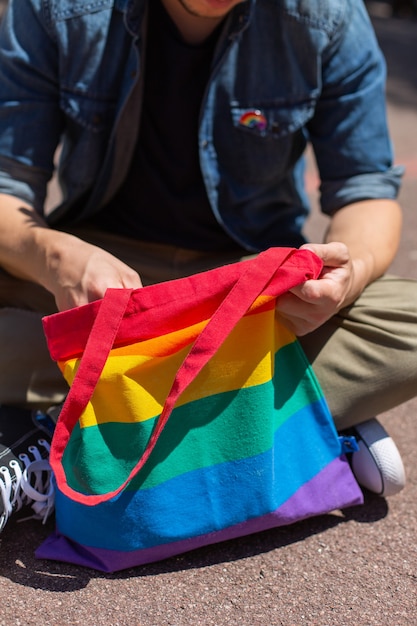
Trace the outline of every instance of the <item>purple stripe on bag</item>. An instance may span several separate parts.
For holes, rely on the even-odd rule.
[[[327,513],[337,508],[338,498],[342,507],[359,505],[363,503],[363,499],[358,491],[358,486],[349,469],[347,462],[344,458],[336,458],[311,480],[300,488],[297,492],[275,511],[265,515],[219,531],[185,540],[141,550],[125,552],[85,547],[72,542],[65,537],[56,533],[48,538],[36,551],[36,557],[41,558],[64,561],[106,572],[113,572],[164,559],[208,545],[250,534],[293,523],[304,518]],[[343,483],[343,495],[337,486]],[[335,490],[330,489],[335,484]]]

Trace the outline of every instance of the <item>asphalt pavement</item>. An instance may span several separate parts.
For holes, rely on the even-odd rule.
[[[53,529],[53,519],[43,526],[37,522],[9,523],[0,539],[0,626],[61,626],[81,624],[85,626],[227,626],[346,626],[415,626],[417,622],[417,466],[415,460],[417,445],[417,398],[379,417],[402,452],[407,474],[407,486],[399,495],[385,499],[366,493],[364,505],[196,551],[167,561],[110,575],[59,563],[36,560],[33,551]],[[392,18],[388,3],[372,2],[369,7],[382,48],[386,54],[389,76],[387,89],[390,121],[397,162],[407,166],[401,198],[404,209],[404,229],[401,249],[391,270],[406,277],[417,278],[417,22],[407,18]],[[308,231],[315,237],[326,224],[315,209]],[[315,174],[309,170],[309,190],[315,203]]]

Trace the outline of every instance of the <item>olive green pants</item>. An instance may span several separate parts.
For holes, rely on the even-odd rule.
[[[371,284],[353,306],[343,310],[319,329],[300,340],[322,387],[337,427],[339,430],[372,417],[412,398],[417,393],[417,281],[388,276]],[[41,317],[57,311],[52,295],[35,284],[19,280],[0,270],[0,403],[45,408],[62,400],[68,389],[56,364],[50,360],[42,328]],[[75,229],[73,233],[109,251],[139,272],[144,285],[173,279],[241,260],[236,254],[201,253],[170,246],[144,243],[86,229]]]

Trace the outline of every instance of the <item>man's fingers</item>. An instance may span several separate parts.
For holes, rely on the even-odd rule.
[[[313,244],[311,243],[305,244],[300,248],[310,250],[322,259],[324,266],[335,267],[344,265],[350,261],[349,251],[346,245],[340,242],[330,242],[332,243],[320,244]]]

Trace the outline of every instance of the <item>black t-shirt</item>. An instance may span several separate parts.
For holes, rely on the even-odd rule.
[[[145,59],[145,88],[139,135],[130,170],[124,183],[116,195],[94,220],[97,226],[116,233],[148,241],[172,244],[187,248],[206,250],[232,250],[240,248],[218,224],[210,207],[200,169],[198,149],[198,123],[201,104],[209,75],[212,57],[218,34],[218,29],[201,45],[191,45],[184,42],[174,24],[159,0],[151,0],[150,5],[149,26]]]

